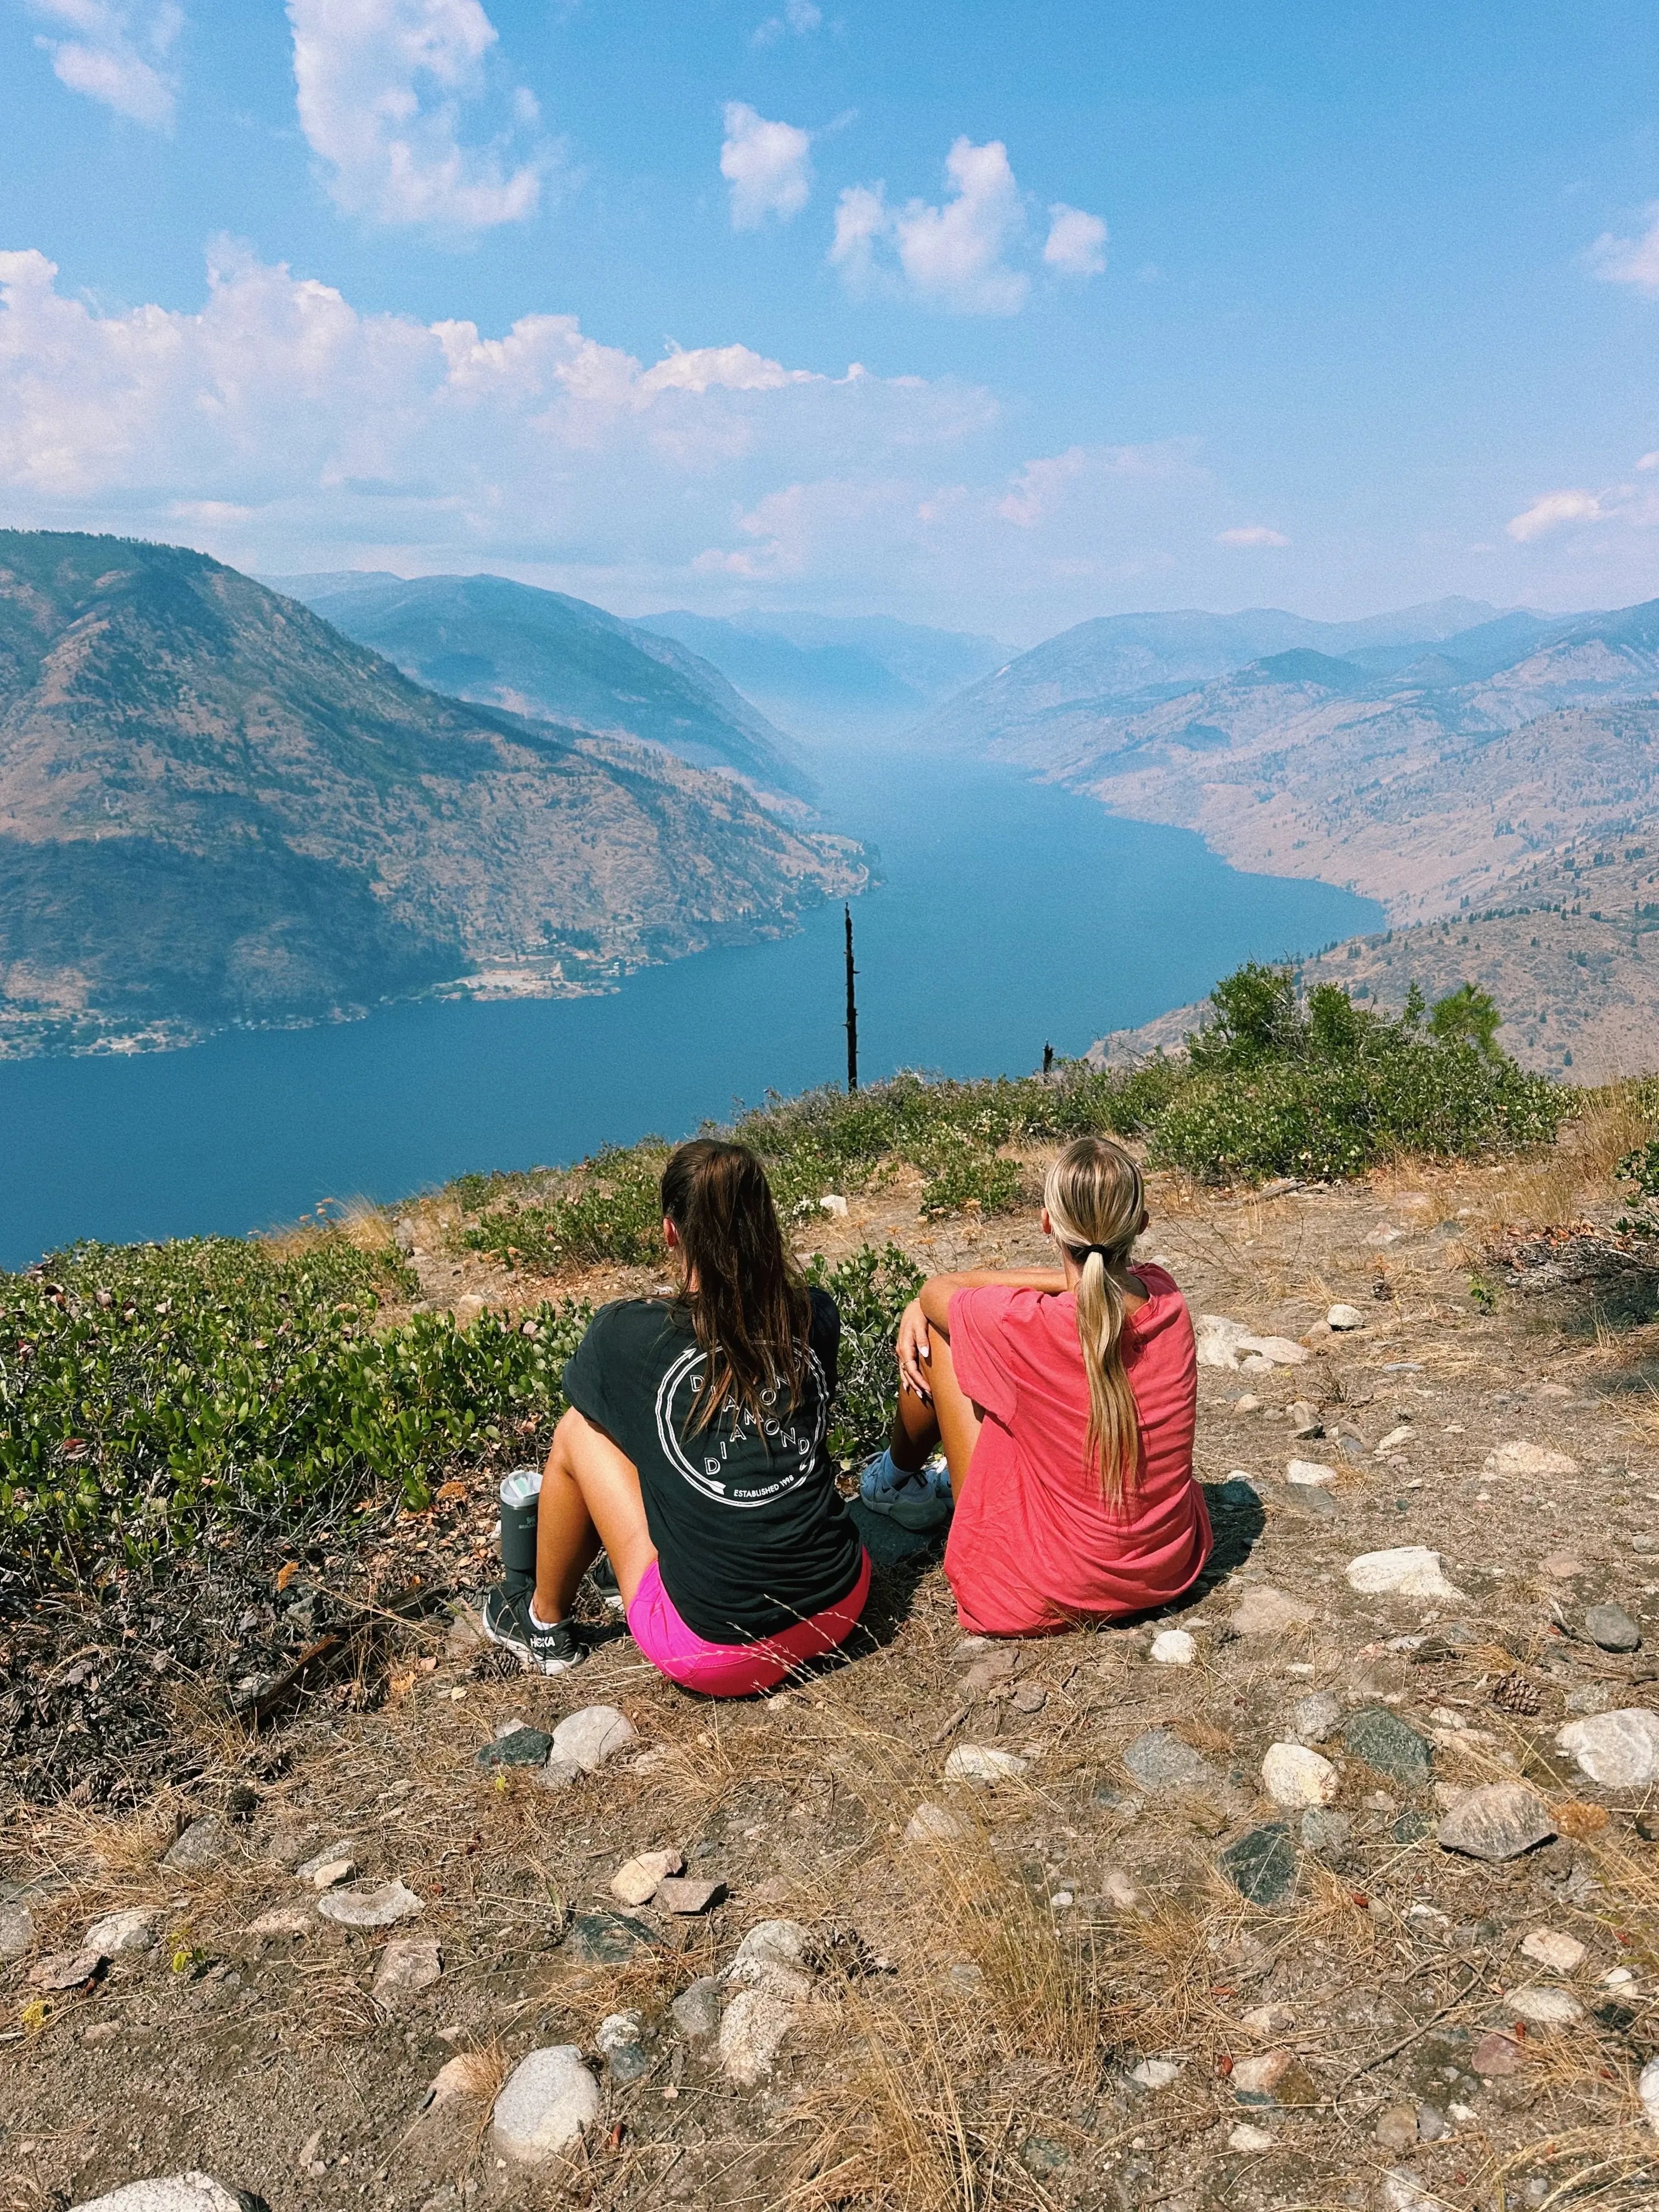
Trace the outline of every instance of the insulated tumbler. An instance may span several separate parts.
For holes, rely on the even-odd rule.
[[[501,1481],[499,1538],[504,1585],[510,1593],[528,1593],[535,1588],[538,1501],[543,1476],[539,1468],[527,1467],[513,1470]]]

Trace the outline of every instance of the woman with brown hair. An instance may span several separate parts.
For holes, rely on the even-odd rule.
[[[581,1577],[605,1547],[635,1643],[661,1673],[689,1688],[724,1697],[774,1687],[798,1662],[840,1645],[858,1622],[868,1593],[870,1563],[836,1487],[826,1443],[841,1327],[833,1299],[804,1283],[784,1243],[764,1171],[743,1146],[702,1138],[680,1146],[669,1159],[660,1185],[664,1238],[681,1279],[672,1297],[623,1299],[600,1309],[563,1374],[569,1408],[557,1425],[535,1508],[534,1589],[505,1582],[484,1601],[485,1632],[541,1671],[557,1674],[586,1656],[571,1615]]]
[[[1193,1473],[1197,1364],[1191,1320],[1175,1280],[1160,1267],[1132,1261],[1133,1246],[1149,1224],[1140,1174],[1131,1157],[1106,1138],[1080,1137],[1065,1148],[1048,1175],[1041,1225],[1057,1247],[1059,1267],[1029,1271],[981,1270],[931,1277],[902,1318],[896,1345],[902,1389],[890,1449],[865,1475],[866,1498],[920,1485],[929,1457],[942,1443],[956,1503],[944,1564],[964,1629],[994,1635],[1025,1635],[1154,1609],[1180,1595],[1201,1573],[1212,1544],[1207,1514]]]

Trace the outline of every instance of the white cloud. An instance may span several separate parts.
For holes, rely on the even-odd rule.
[[[1289,538],[1263,524],[1231,527],[1218,533],[1215,541],[1218,544],[1239,548],[1284,548],[1290,544]]]
[[[731,187],[731,222],[735,230],[757,229],[769,213],[787,223],[806,204],[811,185],[811,133],[784,123],[763,119],[752,106],[735,101],[727,103],[724,113],[726,136],[721,148],[720,168]]]
[[[257,573],[362,565],[411,573],[494,568],[625,609],[690,604],[717,609],[779,596],[860,611],[884,604],[927,619],[1032,633],[1133,599],[1179,604],[1204,585],[1190,573],[1226,508],[1190,447],[1084,445],[1010,462],[1007,427],[987,392],[949,381],[801,370],[736,342],[642,360],[594,339],[569,314],[527,313],[495,335],[468,321],[360,312],[337,290],[222,242],[213,249],[204,301],[193,313],[149,304],[108,313],[58,287],[53,265],[37,252],[0,252],[0,503],[18,526],[94,529],[190,542]]]
[[[752,43],[758,47],[765,47],[775,43],[788,32],[803,37],[819,28],[823,21],[822,9],[811,0],[787,0],[782,14],[768,18],[757,26],[752,35]]]
[[[1642,454],[1634,465],[1638,471],[1649,471],[1659,468],[1659,449]]]
[[[965,136],[954,142],[945,166],[951,194],[939,207],[914,198],[900,210],[887,208],[884,185],[850,187],[842,192],[830,258],[855,290],[884,283],[930,305],[958,313],[1007,315],[1018,312],[1029,294],[1030,276],[1008,264],[1005,257],[1022,239],[1027,224],[1024,206],[1001,141],[976,147]],[[884,246],[897,262],[896,272],[878,250]]]
[[[1049,207],[1050,228],[1043,252],[1044,264],[1062,274],[1081,276],[1103,273],[1105,266],[1105,250],[1109,235],[1107,225],[1101,218],[1058,202]]]
[[[33,12],[70,36],[40,35],[35,43],[51,56],[55,75],[69,88],[147,127],[169,132],[174,122],[178,79],[164,65],[184,24],[183,10],[170,0],[28,0]]]
[[[1602,281],[1626,285],[1650,297],[1659,297],[1659,202],[1644,210],[1649,227],[1638,239],[1625,239],[1604,233],[1589,249],[1585,258],[1591,272]]]
[[[522,159],[513,154],[510,130],[483,147],[460,143],[461,107],[484,90],[485,66],[498,35],[479,0],[288,0],[301,125],[307,142],[329,170],[329,191],[341,209],[386,225],[416,225],[467,234],[528,218],[537,210],[546,161],[544,150]],[[534,96],[520,87],[509,96],[514,122],[523,128],[538,118]]]
[[[1603,502],[1605,495],[1569,489],[1541,496],[1522,513],[1512,518],[1506,526],[1507,535],[1516,543],[1528,544],[1558,529],[1574,523],[1601,520],[1609,510]]]

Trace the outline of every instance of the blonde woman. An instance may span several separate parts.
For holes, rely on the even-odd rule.
[[[942,1444],[955,1506],[944,1563],[964,1630],[988,1635],[1029,1635],[1160,1607],[1188,1589],[1203,1570],[1212,1544],[1207,1514],[1193,1473],[1197,1364],[1191,1320],[1175,1280],[1160,1267],[1130,1261],[1133,1246],[1149,1223],[1139,1170],[1122,1148],[1103,1138],[1083,1137],[1066,1147],[1047,1176],[1042,1222],[1060,1262],[1054,1270],[981,1270],[933,1276],[902,1316],[896,1346],[902,1387],[890,1448],[865,1476],[865,1498],[914,1526],[926,1524],[930,1495],[926,1462]]]

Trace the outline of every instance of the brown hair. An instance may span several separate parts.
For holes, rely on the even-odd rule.
[[[702,1137],[682,1145],[669,1157],[661,1182],[661,1208],[678,1233],[686,1276],[679,1300],[689,1311],[706,1363],[705,1381],[693,1427],[702,1431],[729,1402],[749,1413],[763,1437],[766,1421],[780,1410],[766,1402],[781,1383],[788,1390],[790,1410],[800,1401],[805,1384],[811,1310],[808,1292],[781,1236],[771,1191],[757,1156],[743,1145]]]
[[[1122,1291],[1112,1272],[1126,1263],[1146,1219],[1142,1181],[1137,1164],[1120,1146],[1100,1136],[1083,1136],[1066,1146],[1048,1172],[1043,1198],[1055,1237],[1081,1269],[1076,1295],[1076,1325],[1089,1384],[1091,1403],[1085,1449],[1097,1468],[1103,1496],[1112,1507],[1121,1507],[1137,1479],[1139,1455],[1139,1413],[1122,1359],[1121,1340],[1126,1317]]]

